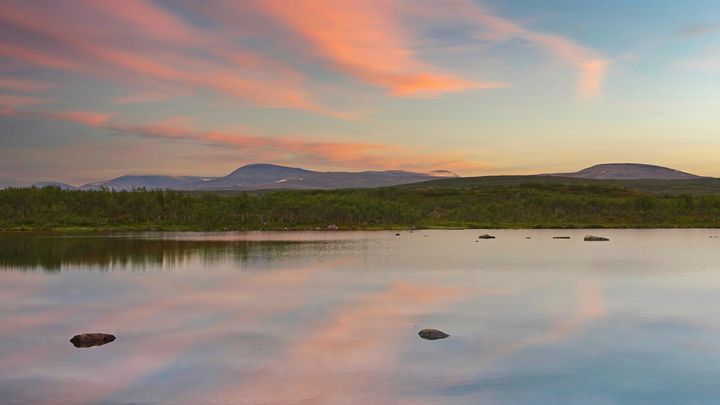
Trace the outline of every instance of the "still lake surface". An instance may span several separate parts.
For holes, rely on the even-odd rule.
[[[718,230],[497,230],[495,240],[476,240],[483,231],[453,231],[346,232],[75,234],[0,233],[0,404],[161,404],[493,404],[720,403],[720,242]],[[67,340],[84,331],[116,334],[117,340],[104,346],[78,349]],[[445,340],[426,341],[416,334],[423,328],[437,328],[452,335]],[[610,242],[583,242],[586,233],[611,237]],[[566,234],[570,240],[551,239]]]

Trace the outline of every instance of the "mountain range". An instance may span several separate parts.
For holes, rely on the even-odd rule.
[[[104,181],[93,182],[77,187],[65,183],[49,182],[34,183],[35,187],[55,186],[65,189],[94,190],[104,188],[114,190],[131,190],[139,188],[185,190],[252,190],[275,189],[317,189],[370,188],[415,183],[442,178],[456,178],[460,176],[445,170],[422,173],[397,170],[352,172],[322,172],[299,168],[260,163],[246,165],[223,177],[177,176],[153,175],[127,175]],[[537,176],[545,176],[609,180],[675,180],[702,179],[700,176],[661,166],[633,163],[609,163],[596,165],[576,172],[543,174]]]
[[[452,172],[441,170],[428,173],[420,173],[397,170],[352,172],[323,172],[263,163],[246,165],[223,177],[175,176],[153,175],[125,175],[110,180],[94,182],[77,187],[68,184],[55,182],[44,182],[32,184],[36,187],[55,186],[64,189],[95,190],[103,188],[119,191],[142,188],[151,189],[195,190],[251,190],[274,189],[323,189],[383,187],[425,181],[442,177],[459,177]]]

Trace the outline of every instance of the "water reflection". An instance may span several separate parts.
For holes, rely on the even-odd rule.
[[[299,244],[315,243],[319,245],[332,243],[328,241],[318,240],[303,241],[209,240],[164,238],[161,233],[153,238],[127,235],[96,234],[84,235],[61,235],[22,232],[10,233],[0,233],[0,269],[25,270],[40,268],[49,272],[56,272],[64,268],[81,267],[105,270],[119,268],[140,269],[150,267],[176,268],[193,259],[197,259],[209,265],[227,260],[243,263],[255,258],[277,257],[296,249]]]
[[[573,239],[559,243],[546,231],[495,231],[497,239],[475,244],[477,232],[438,232],[388,233],[318,234],[162,234],[103,236],[87,235],[62,238],[26,234],[14,241],[1,240],[16,256],[3,251],[2,264],[8,271],[0,272],[0,403],[142,404],[147,403],[224,404],[386,403],[390,404],[563,403],[715,403],[720,397],[716,381],[720,376],[720,311],[715,304],[720,286],[718,244],[701,231],[613,231],[608,244],[586,244],[571,230]],[[118,337],[112,344],[79,351],[67,342],[69,336],[98,330]],[[418,338],[419,330],[433,328],[449,333],[451,338],[433,341]],[[117,271],[77,271],[109,268]]]

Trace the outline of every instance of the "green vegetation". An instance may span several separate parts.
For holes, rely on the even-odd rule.
[[[496,176],[468,177],[444,179],[438,179],[420,183],[408,184],[400,187],[407,188],[418,188],[463,189],[479,187],[502,186],[522,186],[536,184],[577,185],[620,187],[629,190],[661,196],[669,196],[685,194],[699,194],[710,195],[715,194],[720,195],[720,178],[701,178],[685,180],[604,180],[573,178],[549,176]]]
[[[302,229],[325,228],[333,223],[341,229],[368,229],[458,227],[491,228],[605,228],[720,227],[720,194],[663,194],[659,192],[642,192],[616,183],[538,178],[522,181],[523,177],[514,177],[509,181],[494,180],[488,183],[461,184],[464,179],[436,181],[409,186],[373,189],[324,191],[281,191],[245,193],[200,193],[140,190],[131,192],[91,191],[65,191],[51,187],[0,190],[0,229],[56,230],[87,229],[127,230],[239,230]]]

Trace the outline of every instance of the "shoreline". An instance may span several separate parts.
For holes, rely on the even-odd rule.
[[[524,227],[505,227],[487,226],[483,227],[439,226],[428,226],[412,227],[404,226],[382,227],[338,227],[338,229],[329,229],[321,227],[311,227],[279,228],[275,227],[263,228],[245,228],[239,229],[219,228],[183,227],[159,227],[155,226],[149,227],[26,227],[0,228],[0,232],[7,233],[32,233],[37,232],[60,233],[107,232],[217,232],[318,232],[330,233],[335,232],[380,231],[416,231],[439,230],[563,230],[659,230],[666,229],[689,230],[693,229],[702,230],[720,230],[718,226],[625,226],[580,226],[546,226]]]

